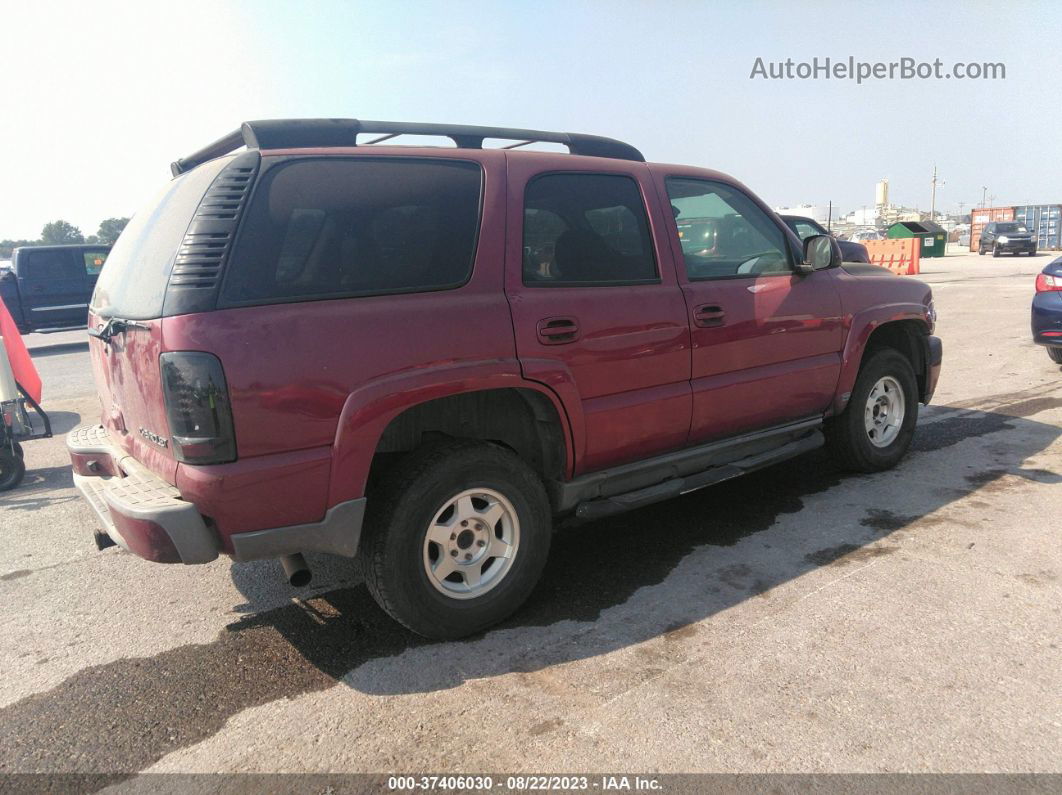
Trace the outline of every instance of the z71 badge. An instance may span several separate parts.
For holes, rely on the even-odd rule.
[[[142,427],[137,430],[142,437],[161,447],[166,448],[168,447],[168,438],[160,436]]]

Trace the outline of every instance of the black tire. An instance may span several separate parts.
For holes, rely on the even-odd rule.
[[[998,257],[1002,254],[1001,253],[998,247],[993,246],[992,252],[992,256],[994,257]]]
[[[9,449],[0,450],[0,492],[11,490],[18,486],[23,480],[25,473],[25,465],[22,458],[14,454]]]
[[[15,453],[20,459],[24,459],[24,450],[22,446],[19,442],[14,442],[14,447]]]
[[[863,362],[848,404],[842,414],[828,421],[825,430],[828,448],[838,464],[848,470],[860,472],[877,472],[894,467],[905,456],[913,437],[918,415],[918,396],[916,379],[910,363],[907,358],[893,348],[882,348],[873,353]],[[880,379],[891,376],[901,386],[904,399],[904,416],[897,435],[888,446],[878,447],[871,442],[864,421],[864,413],[871,390]]]
[[[978,255],[982,256],[985,254],[985,250],[983,246],[979,246],[978,251]]]
[[[547,560],[552,532],[552,518],[548,499],[540,477],[510,450],[486,442],[452,441],[433,445],[409,454],[375,484],[369,498],[365,532],[359,557],[367,585],[378,604],[399,623],[416,633],[434,639],[455,639],[474,634],[505,619],[521,606],[535,587]],[[424,564],[426,533],[438,513],[461,491],[478,488],[490,489],[504,496],[512,505],[519,523],[519,545],[507,572],[494,587],[477,597],[458,599],[442,593],[430,580]]]
[[[1046,349],[1049,356],[1053,362],[1057,363],[1062,364],[1062,347],[1047,347]]]

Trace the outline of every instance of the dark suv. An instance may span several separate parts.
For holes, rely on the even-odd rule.
[[[780,215],[783,222],[802,240],[815,235],[827,235],[831,233],[813,219],[801,216],[787,215]],[[837,240],[843,262],[853,262],[870,263],[869,253],[865,245],[853,241]]]
[[[600,137],[539,131],[346,120],[257,121],[173,165],[174,180],[127,226],[103,269],[90,309],[90,349],[102,406],[102,423],[74,429],[68,440],[77,485],[100,518],[99,544],[115,542],[151,561],[205,563],[224,553],[238,560],[279,558],[294,585],[308,581],[304,551],[357,557],[372,594],[390,614],[417,633],[448,639],[481,630],[513,612],[529,595],[546,563],[555,517],[594,519],[692,491],[828,444],[846,467],[869,472],[894,466],[909,448],[919,408],[933,393],[942,359],[929,286],[871,265],[841,265],[836,241],[820,235],[802,241],[750,190],[721,173],[688,166],[648,164],[631,145]],[[449,136],[456,148],[379,145],[401,133]],[[710,244],[686,246],[678,234],[692,220],[712,231]],[[565,144],[568,155],[519,148],[536,141]],[[501,139],[507,148],[483,148],[484,139]]]
[[[1024,224],[1017,222],[991,222],[984,227],[981,234],[978,251],[978,255],[983,255],[990,250],[995,258],[1004,253],[1011,253],[1015,255],[1026,253],[1031,256],[1035,255],[1037,250],[1037,240]]]

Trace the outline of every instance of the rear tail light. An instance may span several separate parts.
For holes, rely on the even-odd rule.
[[[1062,291],[1062,276],[1050,275],[1043,273],[1039,273],[1036,278],[1035,287],[1036,292]]]
[[[195,464],[214,464],[230,462],[236,459],[236,447],[233,423],[226,381],[220,361],[211,354],[199,352],[173,352],[162,354],[160,358],[164,392],[172,449],[178,461]]]

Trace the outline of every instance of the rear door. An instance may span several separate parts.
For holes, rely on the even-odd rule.
[[[17,269],[25,319],[34,329],[81,325],[86,323],[89,293],[86,288],[84,267],[79,250],[64,248],[22,249],[18,255]]]
[[[822,414],[829,407],[837,384],[843,340],[841,301],[830,270],[800,276],[793,271],[794,247],[786,230],[759,203],[735,185],[706,179],[660,175],[658,184],[662,195],[669,198],[674,219],[672,245],[681,261],[677,270],[689,312],[693,348],[691,445]],[[687,239],[684,228],[711,225],[716,231],[710,239]]]
[[[659,204],[644,163],[593,160],[594,172],[549,169],[550,161],[535,157],[511,157],[508,171],[509,209],[506,287],[514,324],[517,350],[525,376],[552,386],[571,409],[577,473],[597,470],[684,446],[691,414],[689,330],[681,291],[677,284],[665,230],[659,227]],[[580,160],[568,155],[563,164]]]

